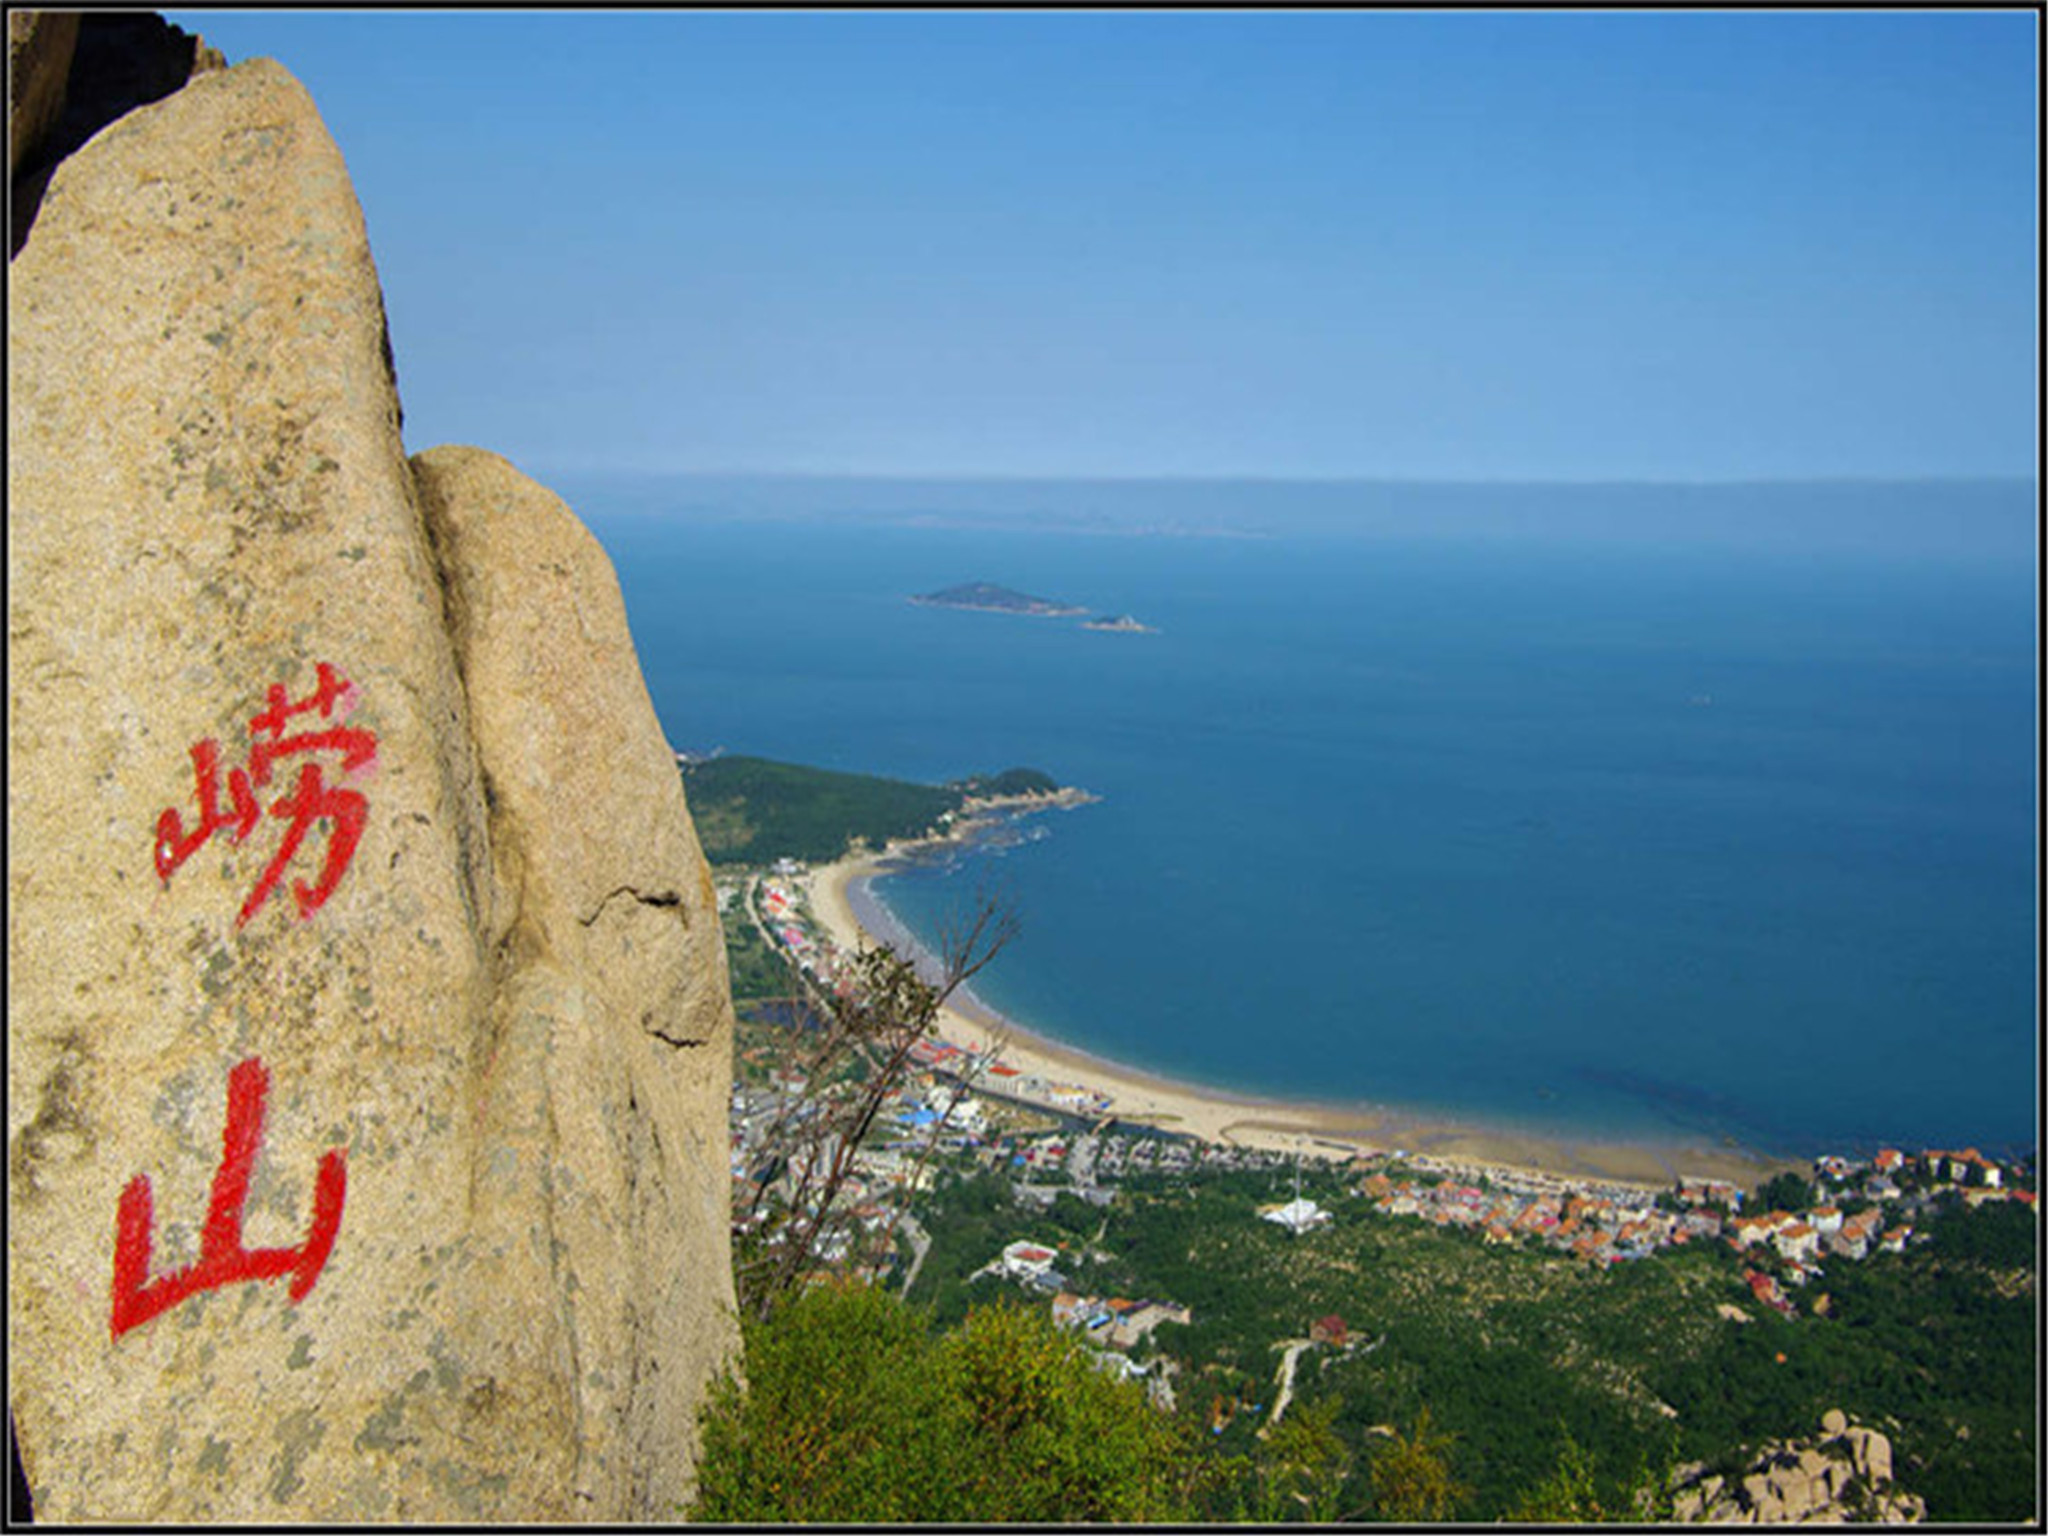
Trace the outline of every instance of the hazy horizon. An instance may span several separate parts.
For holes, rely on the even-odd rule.
[[[536,464],[531,471],[610,479],[745,481],[767,480],[924,482],[1105,484],[1146,483],[1503,487],[1554,486],[1732,487],[1774,485],[1971,485],[2038,486],[2038,477],[2030,474],[1839,474],[1732,476],[1496,476],[1340,474],[1134,472],[1110,474],[1039,472],[989,473],[695,468],[653,469],[572,462]]]
[[[880,526],[1222,538],[1339,537],[1395,541],[1489,543],[1591,550],[1653,545],[1726,555],[1904,559],[1982,570],[1999,580],[2032,583],[2039,547],[2037,483],[2017,478],[1699,482],[1571,481],[1485,482],[1219,477],[1015,477],[651,474],[562,470],[539,475],[572,503],[598,501],[614,514],[699,521],[857,522]],[[1000,572],[962,572],[969,576],[1000,580]]]

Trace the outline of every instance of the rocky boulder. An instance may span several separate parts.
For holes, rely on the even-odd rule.
[[[52,168],[106,126],[139,106],[164,99],[197,72],[225,67],[221,55],[198,38],[150,13],[9,11],[10,253],[17,253],[33,221]]]
[[[1838,1409],[1825,1413],[1816,1442],[1767,1446],[1751,1466],[1728,1480],[1697,1467],[1678,1481],[1673,1518],[1682,1523],[1917,1523],[1925,1518],[1925,1502],[1892,1483],[1890,1441],[1879,1431],[1854,1424]]]
[[[263,60],[208,74],[116,120],[56,166],[9,281],[9,1401],[39,1520],[466,1521],[672,1519],[690,1494],[697,1401],[736,1343],[727,1241],[725,1123],[731,1020],[710,880],[637,667],[610,563],[562,504],[497,459],[466,449],[405,458],[380,290],[346,167],[302,88]]]

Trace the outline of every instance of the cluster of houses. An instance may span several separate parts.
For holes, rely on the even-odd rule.
[[[1110,1135],[1102,1138],[1096,1161],[1096,1178],[1103,1181],[1117,1179],[1128,1173],[1185,1173],[1206,1162],[1210,1152],[1231,1152],[1236,1149],[1218,1147],[1179,1137]]]
[[[1800,1214],[1777,1211],[1734,1218],[1726,1235],[1731,1247],[1741,1250],[1763,1245],[1775,1250],[1796,1283],[1803,1283],[1813,1261],[1823,1256],[1863,1260],[1875,1247],[1895,1254],[1903,1251],[1914,1230],[1910,1224],[1902,1222],[1887,1228],[1883,1211],[1874,1207],[1850,1216],[1834,1205],[1823,1205]]]
[[[909,1192],[929,1186],[946,1157],[965,1155],[991,1161],[1008,1156],[1006,1139],[992,1134],[983,1104],[930,1073],[915,1074],[883,1107],[873,1134],[858,1148],[836,1206],[845,1218],[820,1240],[818,1256],[836,1267],[848,1255],[856,1231],[881,1235],[900,1224]],[[789,1126],[817,1112],[803,1074],[787,1067],[771,1066],[765,1084],[734,1083],[729,1100],[729,1151],[736,1230],[745,1230],[757,1190],[764,1182],[787,1197],[797,1171],[782,1161]],[[864,1248],[886,1262],[888,1243],[866,1244]],[[879,1273],[871,1262],[855,1272],[856,1278],[875,1279]],[[829,1143],[818,1150],[828,1160],[834,1149]]]
[[[1866,1161],[1832,1154],[1815,1159],[1816,1178],[1837,1189],[1846,1189],[1870,1201],[1899,1201],[1906,1193],[1902,1179],[1923,1189],[1956,1189],[1970,1205],[2009,1200],[2033,1206],[2036,1192],[2015,1182],[2028,1176],[2029,1169],[2010,1169],[1972,1148],[1961,1151],[1926,1150],[1914,1156],[1886,1147]]]
[[[1051,1318],[1057,1326],[1078,1330],[1100,1353],[1116,1352],[1099,1362],[1127,1376],[1143,1375],[1145,1370],[1128,1359],[1128,1352],[1147,1339],[1160,1324],[1170,1322],[1186,1325],[1193,1320],[1189,1307],[1155,1300],[1085,1295],[1069,1290],[1066,1276],[1054,1267],[1059,1259],[1058,1250],[1028,1240],[1013,1242],[977,1275],[999,1274],[1050,1297]]]
[[[1774,1253],[1786,1281],[1800,1286],[1817,1273],[1822,1258],[1861,1260],[1875,1252],[1902,1253],[1915,1234],[1910,1215],[1943,1192],[1957,1188],[1970,1204],[2009,1199],[2033,1206],[2036,1194],[2011,1182],[2006,1169],[1975,1151],[1928,1151],[1913,1157],[1888,1148],[1866,1162],[1832,1154],[1815,1160],[1823,1202],[1808,1211],[1741,1214],[1742,1189],[1724,1181],[1680,1179],[1671,1210],[1650,1191],[1635,1186],[1570,1187],[1543,1180],[1471,1183],[1454,1176],[1432,1182],[1397,1180],[1383,1167],[1367,1176],[1357,1191],[1384,1214],[1418,1216],[1439,1225],[1477,1228],[1490,1243],[1530,1239],[1603,1265],[1641,1258],[1662,1247],[1718,1238],[1735,1251]],[[1766,1303],[1787,1308],[1774,1278],[1752,1270],[1777,1298]],[[1856,1202],[1864,1208],[1850,1214],[1839,1202]]]
[[[1704,1207],[1676,1212],[1660,1209],[1651,1190],[1601,1191],[1566,1188],[1555,1190],[1503,1188],[1489,1181],[1486,1188],[1452,1178],[1431,1184],[1411,1179],[1397,1181],[1383,1169],[1369,1174],[1357,1191],[1383,1214],[1419,1216],[1439,1226],[1472,1228],[1491,1243],[1508,1243],[1526,1239],[1601,1264],[1640,1259],[1659,1248],[1720,1236],[1723,1217]]]

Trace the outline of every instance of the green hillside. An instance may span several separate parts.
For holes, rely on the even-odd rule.
[[[708,859],[715,865],[758,864],[786,856],[807,862],[826,862],[842,856],[856,840],[877,848],[891,840],[930,834],[971,795],[1043,793],[1057,789],[1057,781],[1037,770],[1019,768],[939,786],[730,755],[699,763],[683,769],[690,811]]]

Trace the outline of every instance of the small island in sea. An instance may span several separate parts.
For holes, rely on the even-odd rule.
[[[1098,616],[1087,621],[1081,626],[1085,629],[1102,632],[1144,634],[1157,633],[1156,629],[1139,621],[1130,614],[1109,616]]]
[[[1029,595],[990,582],[971,582],[908,598],[914,604],[1050,617],[1072,617],[1086,614],[1087,609]]]

